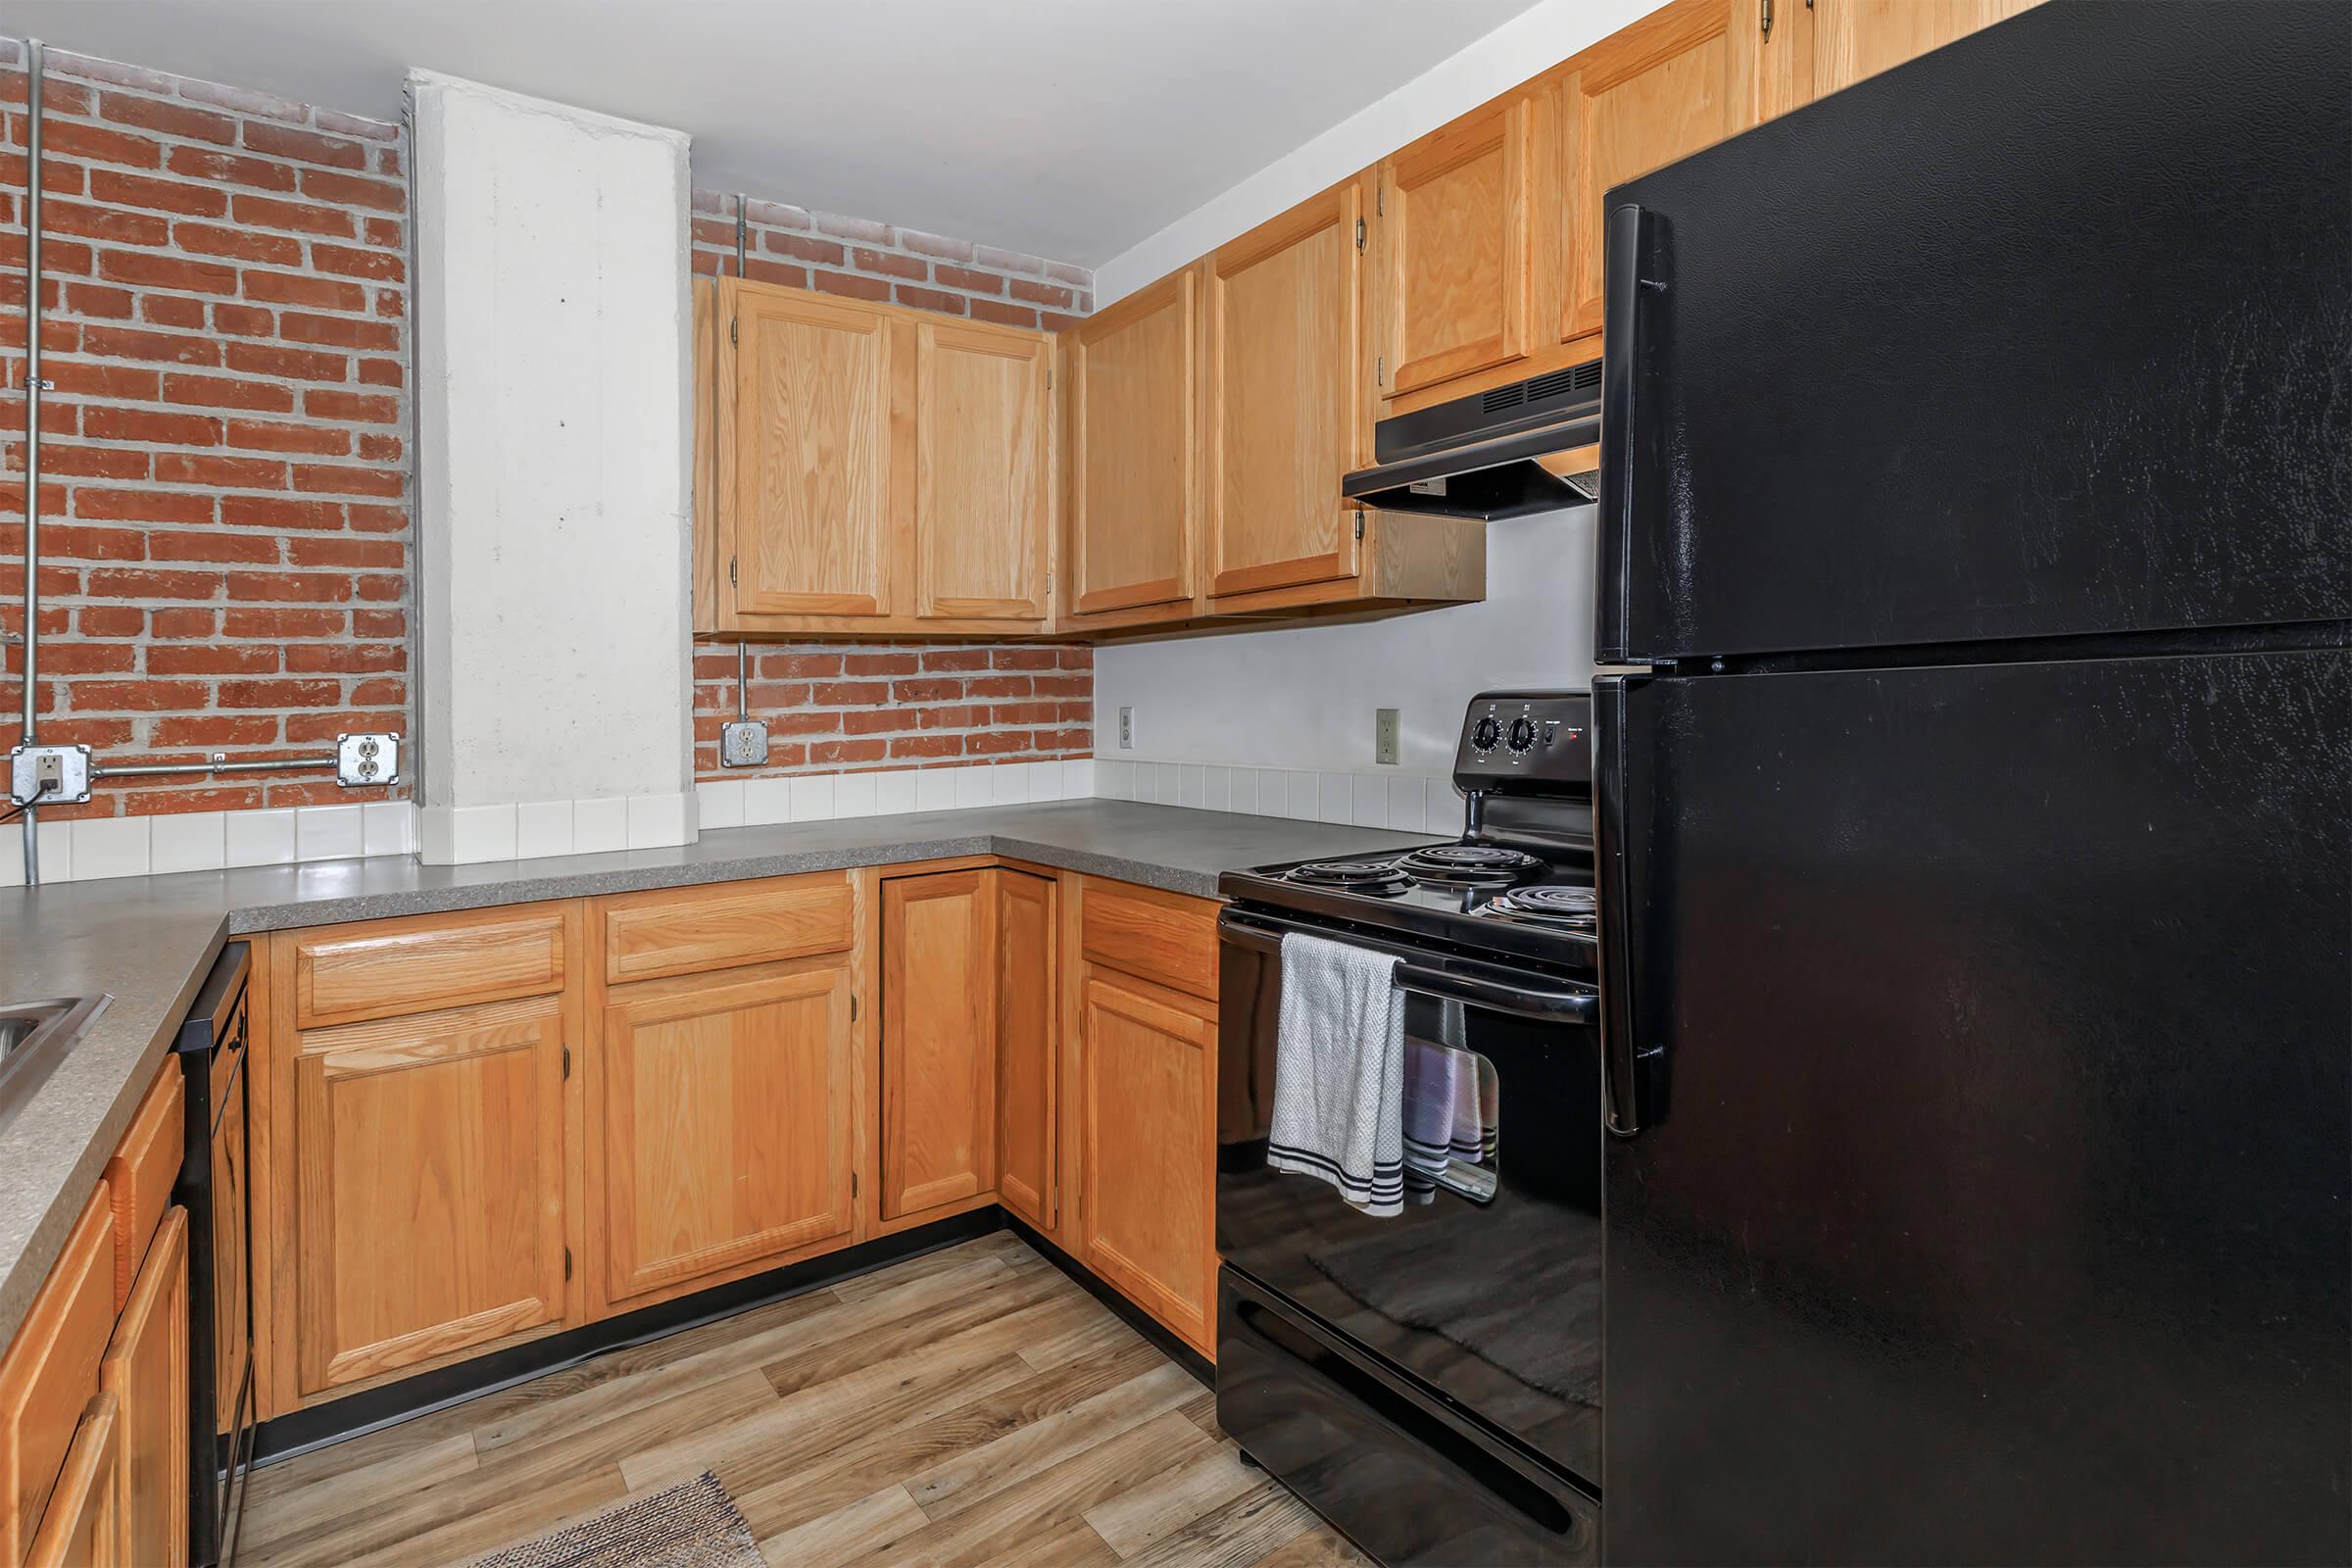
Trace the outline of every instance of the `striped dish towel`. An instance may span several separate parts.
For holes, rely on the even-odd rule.
[[[1402,1128],[1403,995],[1393,986],[1396,958],[1322,938],[1290,932],[1283,937],[1274,1099],[1266,1163],[1277,1170],[1313,1176],[1335,1186],[1347,1201],[1372,1216],[1400,1214],[1403,1186]]]

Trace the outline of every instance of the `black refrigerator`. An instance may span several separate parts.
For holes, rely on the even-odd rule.
[[[1610,193],[1597,657],[1595,731],[1606,1044],[1604,1558],[1615,1563],[2352,1561],[2352,5],[2054,1]]]

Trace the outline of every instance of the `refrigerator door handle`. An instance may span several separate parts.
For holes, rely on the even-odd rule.
[[[1641,1045],[1630,960],[1636,946],[1626,849],[1626,732],[1629,690],[1645,677],[1604,674],[1592,680],[1593,708],[1595,865],[1600,903],[1599,938],[1600,1008],[1605,1126],[1615,1136],[1630,1137],[1664,1117],[1664,1047]]]
[[[1644,295],[1663,286],[1647,275],[1654,223],[1650,213],[1630,202],[1610,210],[1605,230],[1604,323],[1600,459],[1601,503],[1599,508],[1595,658],[1599,663],[1624,662],[1629,655],[1628,606],[1631,547],[1639,521],[1639,464],[1635,452],[1638,414],[1636,386],[1642,354]]]

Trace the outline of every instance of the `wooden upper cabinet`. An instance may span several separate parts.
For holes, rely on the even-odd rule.
[[[891,318],[873,309],[784,287],[720,278],[719,297],[720,346],[718,448],[720,554],[734,566],[733,599],[738,612],[781,615],[876,616],[885,613],[894,497],[889,417],[894,391]]]
[[[1608,189],[1736,134],[1756,122],[1760,12],[1753,0],[1675,0],[1576,56],[1560,78],[1554,118],[1560,170],[1563,290],[1553,324],[1557,341],[1592,340],[1573,360],[1596,358],[1603,312],[1603,207]],[[1781,11],[1802,11],[1796,0],[1782,0]]]
[[[1214,1277],[1212,1111],[1216,1022],[1213,1005],[1179,1005],[1121,976],[1090,969],[1081,1007],[1081,1254],[1083,1261],[1197,1348],[1213,1354]]]
[[[995,1029],[997,1064],[998,1192],[1004,1205],[1042,1229],[1052,1230],[1056,1218],[1057,1014],[1057,883],[1045,877],[1004,868],[997,873],[997,953]]]
[[[2026,10],[2037,0],[1814,0],[1810,6],[1789,6],[1794,104],[1820,98]]]
[[[1054,342],[1038,333],[946,320],[906,322],[915,354],[913,521],[911,535],[915,614],[923,618],[1016,622],[1037,630],[1047,619],[1054,493],[1051,372]]]
[[[1197,265],[1113,304],[1066,332],[1064,359],[1067,368],[1069,584],[1063,600],[1067,612],[1082,616],[1186,605],[1196,596],[1195,564],[1199,531],[1197,410],[1200,372],[1201,269]]]
[[[1516,90],[1470,113],[1381,161],[1376,173],[1378,394],[1385,403],[1526,359],[1530,348],[1529,302],[1532,265],[1534,99]]]
[[[564,1003],[561,997],[539,997],[302,1032],[294,1042],[298,1391],[306,1396],[494,1343],[564,1318],[566,1305]]]
[[[1358,567],[1354,510],[1340,493],[1343,474],[1369,462],[1370,435],[1363,358],[1364,249],[1371,204],[1370,179],[1360,175],[1300,205],[1214,252],[1205,274],[1207,330],[1206,506],[1211,595],[1232,595],[1352,576]]]
[[[983,868],[887,879],[882,884],[883,995],[882,1049],[882,1216],[889,1220],[992,1191],[996,1184],[996,870]]]
[[[848,1233],[852,1224],[853,1052],[852,970],[846,957],[669,979],[614,989],[602,1012],[594,1068],[587,1178],[601,1242],[603,1296],[612,1302],[775,1257]]]

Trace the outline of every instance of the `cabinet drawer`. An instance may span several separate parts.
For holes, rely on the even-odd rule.
[[[184,1142],[184,1079],[179,1057],[168,1054],[159,1075],[104,1172],[112,1208],[114,1251],[112,1303],[118,1311],[127,1298],[142,1257],[169,1203],[181,1160]]]
[[[385,922],[344,929],[342,934],[300,939],[295,943],[294,981],[297,1025],[303,1028],[557,992],[564,986],[564,936],[562,915],[552,911],[520,914],[497,910],[487,916],[437,917],[428,923]]]
[[[100,1361],[114,1327],[113,1227],[108,1189],[102,1184],[77,1220],[61,1254],[0,1364],[0,1568],[16,1568],[24,1562],[82,1417],[98,1390]]]
[[[1214,903],[1129,884],[1088,879],[1082,895],[1082,948],[1084,958],[1207,999],[1215,999],[1217,987],[1216,906]]]
[[[856,898],[847,874],[828,872],[785,879],[614,896],[603,905],[606,976],[610,982],[635,981],[715,968],[812,956],[849,949],[854,939]]]

